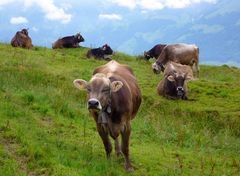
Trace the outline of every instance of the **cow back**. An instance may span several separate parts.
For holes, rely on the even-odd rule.
[[[173,45],[168,45],[165,47],[164,48],[162,52],[158,58],[157,62],[161,63],[165,65],[167,62],[172,61],[186,65],[193,65],[195,61],[196,62],[198,63],[198,54],[197,56],[198,51],[198,47],[195,46],[197,45],[181,44],[171,44]]]

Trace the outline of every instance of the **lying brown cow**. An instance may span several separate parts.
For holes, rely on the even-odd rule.
[[[19,47],[26,48],[30,49],[29,48],[33,47],[31,38],[28,35],[28,31],[27,29],[23,29],[20,31],[18,31],[12,39],[11,41],[11,45],[14,47]]]
[[[129,157],[129,140],[131,129],[130,121],[135,117],[141,103],[141,93],[139,88],[135,77],[131,68],[126,65],[122,65],[115,61],[111,61],[106,64],[95,69],[92,77],[89,82],[81,79],[76,79],[73,84],[79,89],[83,89],[87,90],[89,95],[88,104],[88,108],[90,113],[93,117],[96,123],[97,128],[98,132],[102,139],[108,159],[112,150],[112,146],[109,138],[109,134],[115,141],[115,150],[117,154],[123,153],[125,158],[126,170],[129,171],[133,170]],[[122,137],[122,141],[121,150],[118,141],[118,137],[120,133]]]
[[[163,80],[160,81],[157,87],[157,91],[159,95],[164,96],[170,99],[182,99],[186,100],[187,98],[187,81],[192,79],[193,78],[193,74],[191,69],[189,66],[176,63],[172,62],[169,62],[166,66],[164,73],[164,77]]]
[[[169,45],[165,46],[163,50],[157,60],[152,66],[154,73],[158,74],[162,71],[164,71],[164,66],[170,61],[183,64],[183,65],[187,65],[191,66],[195,77],[198,77],[199,75],[199,70],[198,66],[199,62],[199,49],[196,45],[182,44],[171,44],[173,45]]]
[[[58,39],[57,41],[53,43],[52,47],[53,49],[62,48],[76,48],[80,47],[79,43],[84,41],[84,39],[80,33],[76,33],[78,34],[72,36],[68,36]]]

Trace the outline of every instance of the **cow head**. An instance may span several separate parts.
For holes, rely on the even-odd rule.
[[[85,40],[82,35],[79,34],[81,33],[77,33],[74,37],[76,38],[74,39],[77,39],[78,44],[80,42],[84,42]]]
[[[148,53],[150,52],[144,51],[144,57],[149,60],[151,58],[153,57]]]
[[[28,29],[25,29],[25,28],[21,30],[21,33],[26,34],[24,35],[28,36]]]
[[[189,74],[185,73],[180,73],[175,71],[175,70],[173,71],[169,74],[170,75],[165,76],[165,79],[170,83],[167,85],[171,85],[171,87],[176,90],[172,90],[177,93],[176,94],[177,99],[186,99],[186,92],[185,87],[187,87],[183,85],[187,84],[184,82],[193,78],[187,75]]]
[[[107,107],[108,108],[111,98],[111,94],[112,92],[116,92],[120,89],[122,88],[123,84],[121,81],[115,81],[111,82],[109,78],[105,75],[101,73],[98,73],[94,75],[89,82],[86,81],[81,79],[77,79],[73,82],[76,88],[80,89],[84,89],[87,90],[89,96],[88,97],[88,108],[90,112],[98,112],[105,111]]]
[[[106,44],[102,46],[102,50],[103,50],[105,55],[110,55],[114,52],[113,51],[109,45]]]
[[[156,62],[152,64],[152,68],[154,73],[156,74],[160,74],[162,70],[162,72],[163,72],[165,68],[164,68],[163,64],[160,63],[160,62]]]

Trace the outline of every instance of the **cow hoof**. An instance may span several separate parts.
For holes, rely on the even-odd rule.
[[[119,151],[117,153],[116,151],[116,156],[119,157],[123,154],[121,153],[123,152]]]

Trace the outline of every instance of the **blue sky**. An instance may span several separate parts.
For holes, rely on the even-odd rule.
[[[9,43],[15,32],[23,28],[29,28],[29,34],[31,37],[34,45],[50,47],[56,39],[79,32],[84,36],[85,40],[81,45],[88,47],[98,47],[108,43],[115,51],[119,51],[134,55],[138,55],[142,54],[144,50],[148,50],[156,44],[161,43],[194,43],[200,47],[200,62],[208,64],[221,64],[240,65],[240,0],[106,0],[102,1],[98,0],[19,0],[0,0],[0,42],[5,42]]]

